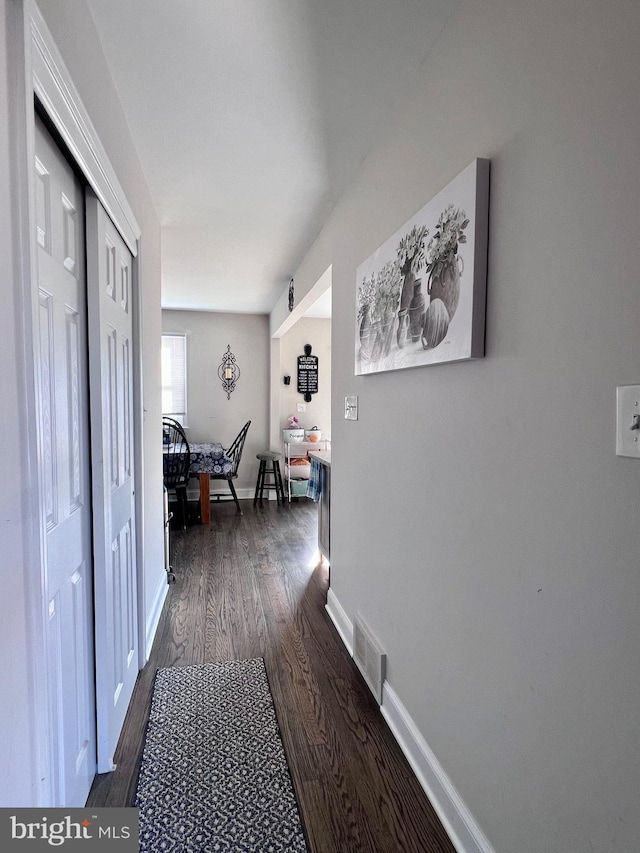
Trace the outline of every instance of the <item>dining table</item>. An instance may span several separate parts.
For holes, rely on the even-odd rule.
[[[227,475],[233,467],[233,461],[228,457],[222,444],[217,442],[205,442],[203,443],[190,443],[190,475],[198,475],[200,488],[200,516],[201,524],[209,524],[211,519],[210,510],[210,475]]]
[[[189,443],[190,458],[189,475],[199,478],[200,498],[200,524],[209,524],[211,520],[210,503],[210,477],[218,475],[223,476],[231,472],[234,463],[226,454],[226,450],[221,443],[216,442]]]

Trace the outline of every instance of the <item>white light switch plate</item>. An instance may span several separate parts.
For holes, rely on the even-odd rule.
[[[616,455],[640,458],[640,415],[640,385],[618,386],[617,393],[616,453]]]
[[[358,420],[358,396],[345,396],[345,419],[352,420]]]
[[[297,403],[297,411],[298,413],[302,413],[306,412],[307,408],[305,403]]]

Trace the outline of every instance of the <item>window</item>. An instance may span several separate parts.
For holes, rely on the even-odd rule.
[[[168,335],[162,334],[162,414],[175,418],[185,426],[186,419],[186,335]]]

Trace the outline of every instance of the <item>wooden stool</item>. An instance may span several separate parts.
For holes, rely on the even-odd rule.
[[[265,487],[275,487],[277,501],[278,505],[284,504],[284,491],[279,462],[281,454],[277,452],[269,451],[265,451],[255,455],[259,462],[259,470],[254,499],[254,506],[258,501],[262,504]],[[271,482],[267,482],[267,476],[273,477]]]

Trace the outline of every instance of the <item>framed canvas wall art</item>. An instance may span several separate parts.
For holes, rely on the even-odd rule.
[[[484,352],[489,183],[490,160],[476,159],[456,177],[357,268],[355,350],[355,374],[359,375],[482,357]]]

